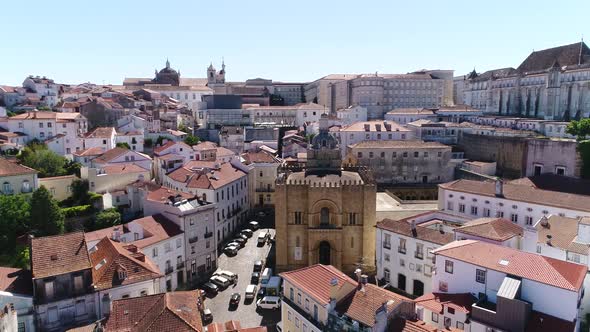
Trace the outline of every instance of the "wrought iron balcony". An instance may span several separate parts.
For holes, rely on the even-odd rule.
[[[398,252],[402,254],[406,254],[406,248],[404,247],[399,247],[398,245]]]
[[[189,238],[189,243],[194,243],[198,241],[198,237],[194,236],[196,237],[193,237]]]
[[[184,262],[178,262],[176,266],[177,270],[184,268]]]
[[[171,274],[173,271],[174,270],[172,266],[167,266],[165,269],[165,273],[167,274]]]
[[[205,239],[209,238],[213,236],[213,232],[207,232],[209,233],[205,233],[204,237]]]

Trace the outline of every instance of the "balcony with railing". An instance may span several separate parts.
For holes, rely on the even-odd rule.
[[[422,260],[424,257],[424,253],[421,251],[415,251],[415,258],[420,259]]]
[[[406,254],[406,247],[404,247],[398,246],[398,253],[405,254]]]
[[[176,266],[177,271],[178,270],[183,269],[185,265],[184,262],[178,262]]]
[[[383,248],[387,249],[391,249],[391,243],[389,242],[383,242]]]
[[[171,274],[173,271],[174,270],[172,266],[167,266],[165,269],[165,274]]]
[[[196,236],[194,237],[190,237],[188,241],[190,242],[188,243],[192,243],[191,244],[196,242],[198,241],[198,237]]]
[[[213,232],[208,232],[204,234],[204,238],[207,239],[213,236]]]

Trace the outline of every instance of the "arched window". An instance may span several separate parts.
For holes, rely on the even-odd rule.
[[[203,201],[207,202],[207,198],[206,193],[203,193],[202,198]]]
[[[330,222],[329,218],[330,220],[329,210],[327,207],[323,207],[320,212],[320,225],[328,225]]]
[[[389,282],[390,280],[390,270],[386,268],[385,268],[383,272],[384,272],[384,273],[383,277],[386,282]]]

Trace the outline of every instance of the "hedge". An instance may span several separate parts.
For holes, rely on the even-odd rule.
[[[91,214],[94,213],[94,207],[91,205],[82,205],[80,206],[76,206],[72,207],[64,208],[62,210],[66,218],[71,217],[73,217],[86,216]]]

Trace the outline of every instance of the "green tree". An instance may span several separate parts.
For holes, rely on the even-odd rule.
[[[65,165],[64,166],[64,167],[66,174],[71,175],[75,175],[78,177],[80,177],[80,170],[82,166],[81,164],[72,160],[67,160]]]
[[[571,121],[566,128],[566,133],[577,137],[577,140],[580,141],[584,140],[586,137],[590,135],[590,118],[585,118],[587,119],[582,119],[578,121]]]
[[[71,187],[72,193],[70,197],[72,202],[72,206],[77,206],[89,204],[89,200],[90,196],[88,191],[89,189],[89,184],[87,180],[77,179],[72,182]]]
[[[196,136],[188,134],[184,141],[184,143],[185,143],[190,146],[192,146],[198,144],[200,141],[200,139]]]
[[[152,147],[153,143],[153,139],[150,138],[146,138],[144,141],[144,146],[147,147]]]
[[[116,147],[124,148],[129,150],[131,149],[128,143],[124,142],[120,142],[116,144]]]
[[[101,229],[121,224],[121,215],[119,211],[115,208],[111,208],[102,211],[97,214],[95,220],[94,224],[91,228],[94,230]]]
[[[63,233],[64,227],[64,214],[58,205],[56,200],[53,199],[49,191],[43,186],[42,186],[34,192],[32,196],[30,206],[31,204],[30,221],[31,229],[35,234],[37,236],[43,236],[54,235]]]
[[[29,223],[30,205],[26,196],[18,194],[20,195],[12,195],[8,196],[4,195],[0,195],[0,252],[14,252],[17,237],[26,233],[29,229]]]
[[[164,139],[168,139],[166,137],[162,136],[158,136],[157,141],[156,139],[156,144],[157,146],[161,146],[163,142]]]
[[[20,163],[26,166],[30,167],[39,171],[39,177],[48,177],[64,175],[67,173],[66,168],[68,161],[67,159],[47,149],[46,145],[35,143],[30,144],[23,150],[18,158]]]
[[[179,124],[177,128],[178,130],[186,133],[190,133],[191,132],[189,128],[185,125],[183,124]]]

